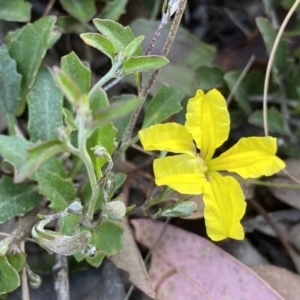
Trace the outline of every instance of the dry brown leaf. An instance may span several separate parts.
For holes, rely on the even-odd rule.
[[[293,273],[283,268],[275,267],[277,266],[262,264],[264,265],[259,265],[251,266],[252,269],[261,277],[286,300],[299,300],[300,296],[300,276]]]
[[[129,279],[131,283],[141,290],[151,298],[155,298],[155,292],[152,285],[151,281],[145,268],[144,262],[142,258],[139,250],[136,244],[134,237],[130,228],[128,224],[127,220],[123,220],[122,225],[124,230],[123,237],[123,247],[122,251],[118,254],[114,256],[110,257],[110,259],[114,264],[117,267],[129,273]]]

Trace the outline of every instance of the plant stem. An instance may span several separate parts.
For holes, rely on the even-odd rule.
[[[79,156],[82,160],[86,167],[91,187],[92,194],[88,205],[88,209],[85,216],[88,221],[92,221],[95,207],[96,203],[97,200],[99,195],[100,189],[99,185],[97,184],[97,180],[92,161],[86,149],[86,143],[88,134],[88,130],[86,127],[86,119],[84,116],[80,115],[78,117],[78,140]]]
[[[95,92],[105,84],[111,79],[116,77],[116,71],[119,69],[123,62],[122,60],[117,60],[112,66],[109,72],[97,82],[94,86],[90,91],[88,95],[88,98],[91,99]]]

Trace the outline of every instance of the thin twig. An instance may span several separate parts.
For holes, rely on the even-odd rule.
[[[292,15],[295,11],[300,3],[300,0],[296,0],[291,8],[287,14],[279,30],[273,45],[267,67],[264,85],[263,104],[264,131],[266,136],[268,136],[268,129],[267,110],[267,100],[268,90],[270,78],[271,71],[277,49],[282,36],[286,26],[290,19]]]
[[[227,103],[228,107],[230,103],[231,102],[236,91],[239,86],[251,67],[256,57],[254,56],[256,55],[252,55],[249,60],[239,77],[233,87],[227,99]]]
[[[56,0],[50,0],[47,6],[46,7],[46,8],[43,14],[43,17],[47,16],[55,3]]]
[[[226,8],[224,8],[224,10],[227,15],[232,22],[248,37],[251,37],[252,35],[251,31],[243,24],[237,19],[235,15],[230,9]]]
[[[299,256],[297,253],[291,246],[281,230],[274,221],[268,214],[265,210],[257,201],[253,199],[249,199],[248,201],[253,205],[256,210],[260,213],[265,220],[270,226],[273,230],[285,249],[290,256],[298,272],[299,274],[300,272]]]
[[[26,266],[24,266],[22,270],[21,279],[22,285],[21,283],[22,289],[22,299],[25,300],[30,300],[30,296],[28,284],[28,279],[27,275]],[[25,242],[23,239],[20,244],[20,248],[22,253],[25,253]]]
[[[68,263],[67,256],[62,255],[57,253],[55,256],[55,260],[56,262],[52,270],[55,282],[54,286],[55,288],[57,298],[55,299],[60,300],[69,300],[70,298],[68,270]],[[60,231],[60,222],[58,219],[56,222],[56,231]]]

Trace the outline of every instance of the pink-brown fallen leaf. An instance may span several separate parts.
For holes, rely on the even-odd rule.
[[[254,271],[274,288],[279,294],[283,296],[285,300],[298,300],[300,296],[300,276],[293,273],[285,269],[270,265],[264,264],[259,265],[250,266]]]
[[[137,241],[150,248],[156,245],[152,253],[152,264],[149,272],[154,284],[158,290],[158,299],[165,300],[181,299],[186,300],[192,299],[235,300],[239,299],[248,300],[275,300],[284,299],[262,279],[247,267],[209,241],[201,237],[173,226],[169,225],[165,228],[165,224],[161,222],[147,219],[136,219],[131,221],[135,228]]]

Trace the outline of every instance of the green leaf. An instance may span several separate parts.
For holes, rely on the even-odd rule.
[[[64,152],[68,150],[66,145],[57,140],[51,140],[41,143],[37,144],[28,149],[28,153],[25,161],[21,165],[17,171],[14,181],[17,183],[21,182],[31,175],[32,173],[38,169],[40,165],[51,157],[52,157],[59,153]]]
[[[103,253],[99,251],[97,251],[95,255],[92,257],[88,257],[86,260],[89,264],[96,268],[98,268],[101,264],[106,255]]]
[[[8,293],[14,291],[20,284],[20,279],[18,273],[10,264],[7,259],[4,255],[0,254],[0,295]]]
[[[30,18],[31,6],[31,4],[22,0],[0,0],[0,19],[7,21],[25,22],[29,22]]]
[[[132,57],[124,62],[122,68],[123,75],[125,75],[137,72],[143,72],[156,69],[159,69],[163,67],[169,63],[169,61],[166,57],[151,55],[153,56],[148,56]]]
[[[107,19],[117,21],[121,15],[125,13],[125,8],[127,4],[128,0],[114,0],[107,2],[105,7],[103,11],[100,13],[99,18],[103,19]]]
[[[121,141],[122,138],[129,124],[131,118],[131,114],[128,114],[128,115],[118,119],[115,119],[113,122],[114,127],[117,129],[116,141],[118,142]],[[130,100],[136,98],[136,95],[126,94],[124,94],[119,96],[111,98],[111,103],[114,104],[119,103],[120,105],[123,103],[125,103]]]
[[[196,70],[199,66],[212,66],[213,63],[216,57],[217,52],[215,47],[202,42],[194,35],[182,27],[179,27],[173,44],[170,52],[168,55],[168,59],[173,63],[170,65],[179,65],[187,67],[192,70]],[[135,36],[146,35],[143,44],[143,49],[145,53],[152,39],[153,34],[159,26],[160,22],[141,19],[136,19],[130,26]],[[151,54],[160,54],[162,46],[165,42],[170,31],[171,24],[167,24],[163,29],[157,40],[157,42]],[[178,74],[174,74],[182,77],[183,72]],[[173,88],[180,88],[178,85]]]
[[[195,95],[195,91],[197,88],[195,74],[195,72],[189,67],[184,66],[180,64],[175,64],[171,63],[160,70],[159,74],[150,91],[151,95],[153,95],[158,92],[162,84],[165,84],[174,88],[181,92],[186,96],[191,97]],[[123,80],[135,86],[137,82],[133,78],[133,76],[126,76]],[[151,73],[147,72],[143,74],[143,82],[147,82],[150,78]]]
[[[8,261],[17,272],[20,272],[23,268],[25,265],[26,261],[26,257],[24,253],[16,252],[18,253],[12,254],[6,254],[6,257]]]
[[[145,115],[144,122],[142,128],[145,128],[163,121],[174,114],[182,110],[180,103],[184,97],[182,93],[171,87],[163,85],[152,99],[145,111]]]
[[[12,58],[16,60],[18,72],[22,75],[21,92],[22,100],[24,106],[25,102],[25,98],[29,90],[32,86],[34,82],[37,75],[38,70],[42,62],[44,56],[47,50],[51,35],[56,19],[57,18],[53,16],[49,16],[40,19],[33,24],[28,24],[22,28],[18,35],[12,41],[9,45],[9,52]]]
[[[68,176],[68,174],[64,166],[64,162],[65,163],[63,158],[59,158],[59,157],[54,156],[44,162],[39,168],[38,170],[42,170],[42,169],[49,172],[58,174],[60,176],[63,178],[67,178]],[[32,175],[30,178],[32,179]]]
[[[57,23],[56,23],[60,31],[65,34],[73,32],[81,23],[80,21],[69,15],[68,16],[64,16],[60,15],[57,19]]]
[[[13,126],[14,128],[14,116],[18,108],[20,100],[21,75],[17,73],[16,62],[10,56],[5,46],[0,44],[0,110],[3,114],[9,127],[14,131]]]
[[[29,116],[28,129],[31,141],[35,142],[40,140],[42,141],[54,139],[58,137],[57,129],[63,125],[62,117],[63,113],[62,109],[63,103],[63,95],[57,86],[51,71],[45,67],[41,67],[39,71],[35,82],[28,96],[28,104]]]
[[[114,186],[113,191],[116,192],[124,183],[127,177],[127,175],[121,172],[114,174]]]
[[[48,45],[48,49],[51,49],[56,43],[60,38],[62,35],[62,33],[57,26],[55,26],[52,31],[51,34]]]
[[[64,9],[71,15],[83,22],[89,21],[95,14],[96,12],[95,1],[93,0],[84,0],[86,1],[78,0],[60,0],[60,2]]]
[[[67,235],[71,236],[74,235],[74,229],[82,219],[82,216],[73,214],[68,214],[62,218],[61,221],[61,226],[60,231]]]
[[[32,185],[24,184],[14,184],[11,177],[3,176],[0,182],[0,224],[15,216],[21,216],[25,215],[28,211],[32,210],[42,199],[41,195],[39,195],[37,187]]]
[[[54,71],[56,80],[61,90],[65,96],[70,102],[74,107],[78,107],[80,99],[82,99],[83,95],[81,91],[77,85],[72,79],[72,78],[57,68],[55,68]]]
[[[37,179],[40,192],[42,194],[51,202],[50,207],[58,212],[66,208],[70,202],[76,198],[76,191],[70,178],[65,179],[57,174],[48,171],[44,169],[39,169],[37,172]]]
[[[106,55],[107,56],[112,60],[114,59],[116,52],[116,50],[114,44],[107,38],[100,34],[96,33],[84,33],[80,35],[80,36],[85,43],[90,46],[95,48]]]
[[[83,94],[87,94],[89,92],[91,84],[91,73],[90,69],[85,66],[74,52],[71,52],[71,53],[61,58],[61,66],[63,73],[64,73],[69,76],[78,87]]]
[[[221,87],[225,84],[223,76],[224,76],[224,72],[218,67],[214,67],[200,66],[196,71],[197,84],[198,88],[205,90],[209,90],[213,88],[217,88]]]
[[[34,144],[30,142],[19,136],[12,136],[0,135],[0,154],[4,157],[5,161],[6,161],[13,165],[16,170],[25,160],[27,155],[27,149],[33,145]]]
[[[142,51],[141,44],[144,39],[144,36],[140,36],[136,38],[133,41],[127,45],[123,52],[123,53],[126,58],[128,58],[134,55],[134,54],[139,55],[136,53],[142,53]]]
[[[90,99],[90,109],[91,109],[93,114],[100,110],[105,108],[109,106],[109,101],[106,92],[101,88],[99,89],[93,93]]]
[[[271,51],[276,37],[278,32],[278,30],[273,28],[271,23],[267,19],[261,18],[257,18],[256,21],[258,27],[261,33],[266,47],[269,55]],[[280,72],[284,72],[290,65],[290,64],[287,58],[288,56],[288,46],[287,41],[281,39],[277,48],[274,60],[274,68]]]
[[[124,102],[119,102],[111,104],[109,107],[102,109],[94,114],[93,117],[93,123],[94,127],[98,127],[100,125],[116,120],[125,116],[134,110],[141,102],[139,98],[134,98]]]
[[[87,141],[87,150],[91,158],[96,172],[98,176],[99,179],[102,173],[101,168],[107,161],[106,159],[97,157],[91,149],[91,148],[97,146],[95,145],[100,145],[104,147],[109,152],[110,156],[116,148],[115,139],[116,134],[116,130],[111,123],[101,125],[92,135]]]
[[[247,114],[251,113],[251,106],[248,100],[248,87],[244,79],[233,92],[233,89],[237,81],[241,74],[241,72],[239,71],[232,71],[225,74],[224,77],[225,80],[228,85],[230,90],[232,91],[235,98],[238,104],[243,111]]]
[[[95,229],[92,240],[97,249],[98,249],[108,256],[115,255],[121,251],[122,247],[122,240],[123,228],[115,223],[110,221],[104,221]]]
[[[273,107],[268,110],[267,116],[268,114],[268,127],[270,132],[273,133],[278,133],[284,135],[288,133],[285,129],[283,117],[282,114],[275,108]],[[254,112],[249,116],[248,121],[251,124],[258,126],[262,128],[264,127],[263,120],[263,110],[259,110]]]
[[[118,53],[124,50],[127,45],[134,40],[134,36],[130,28],[129,27],[125,27],[116,22],[106,19],[107,20],[95,19],[94,18],[93,22],[97,30],[107,37],[113,44],[115,46],[116,50]]]

